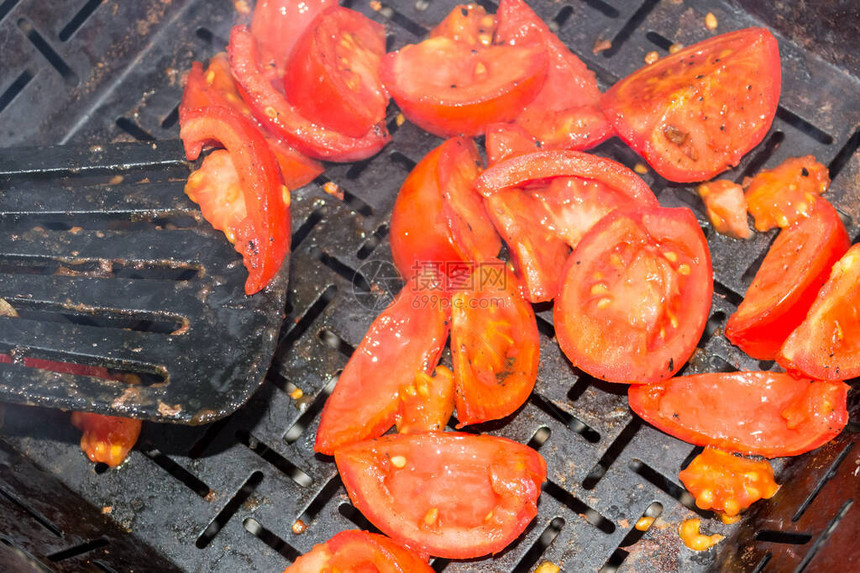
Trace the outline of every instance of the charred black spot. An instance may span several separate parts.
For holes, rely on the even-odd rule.
[[[808,177],[809,176],[809,172],[807,168],[803,167],[801,171],[801,175],[804,177]]]
[[[668,371],[671,372],[674,370],[674,359],[672,358],[670,358],[668,365]]]
[[[465,7],[461,7],[461,15],[464,17],[468,17],[469,13],[469,10]]]

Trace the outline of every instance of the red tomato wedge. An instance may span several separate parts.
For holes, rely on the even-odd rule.
[[[760,499],[770,499],[779,488],[774,479],[773,467],[765,460],[758,461],[741,457],[708,446],[679,475],[679,479],[696,499],[696,505],[702,509],[715,511],[731,518]]]
[[[433,372],[448,336],[449,328],[446,309],[441,305],[421,303],[422,292],[410,290],[408,285],[374,321],[342,372],[333,392],[328,398],[323,409],[314,447],[317,452],[332,455],[339,448],[351,443],[381,435],[395,423],[400,403],[399,394],[404,385],[411,384],[418,372]]]
[[[226,53],[217,54],[210,59],[205,72],[199,62],[193,63],[187,81],[179,111],[181,125],[187,112],[196,108],[206,108],[214,106],[228,107],[246,117],[255,124],[266,139],[272,152],[278,162],[285,185],[290,189],[296,189],[308,183],[323,172],[323,166],[318,162],[303,155],[280,138],[270,134],[254,119],[250,109],[241,98],[230,69]]]
[[[769,129],[776,112],[780,93],[781,73],[777,41],[767,29],[749,28],[716,36],[681,50],[635,72],[615,84],[603,97],[602,106],[618,135],[639,154],[661,175],[670,181],[691,182],[707,180],[738,163],[742,157],[762,140]]]
[[[270,76],[283,78],[285,65],[296,43],[318,14],[328,7],[337,5],[336,0],[259,0],[255,5],[250,30],[259,43],[262,63]]]
[[[542,148],[588,149],[608,139],[613,133],[611,125],[599,108],[601,96],[595,76],[578,57],[571,52],[523,0],[503,0],[499,3],[495,43],[516,46],[533,45],[542,46],[547,52],[549,59],[547,78],[541,90],[534,99],[514,121],[540,142]]]
[[[500,261],[496,267],[481,265],[473,277],[474,287],[452,292],[451,348],[456,388],[456,405],[459,427],[502,418],[513,413],[527,400],[535,385],[540,352],[537,325],[533,310],[518,292],[518,282]]]
[[[180,132],[188,159],[192,161],[196,160],[205,144],[216,142],[226,148],[238,175],[247,214],[246,218],[235,227],[235,248],[242,256],[249,275],[245,285],[245,292],[249,295],[262,290],[277,273],[290,247],[290,240],[289,191],[282,183],[279,168],[264,138],[251,121],[228,108],[215,107],[187,111]]]
[[[485,135],[485,142],[488,164],[492,165],[512,156],[538,151],[541,147],[531,134],[518,124],[495,123],[487,127]]]
[[[430,133],[444,138],[460,134],[470,136],[482,134],[486,127],[493,123],[513,120],[521,111],[524,105],[533,99],[544,83],[547,67],[547,53],[539,47],[531,46],[518,47],[493,45],[482,49],[476,49],[468,43],[456,41],[444,36],[437,36],[386,55],[383,61],[382,74],[383,83],[407,119]]]
[[[749,211],[755,220],[755,226],[758,231],[765,231],[775,228],[784,228],[805,217],[816,202],[816,197],[824,193],[829,188],[830,180],[828,168],[810,156],[788,159],[773,169],[764,170],[755,175],[749,183],[746,194]]]
[[[785,368],[817,379],[830,380],[847,380],[860,376],[860,244],[855,244],[848,251],[832,268],[828,279],[817,295],[805,319],[784,343],[777,357],[777,362]]]
[[[236,26],[232,29],[228,51],[231,68],[241,93],[257,119],[270,131],[306,155],[319,159],[344,162],[365,159],[377,153],[388,143],[390,137],[384,123],[378,124],[360,138],[354,138],[321,126],[304,117],[274,88],[265,75],[255,37],[243,26]]]
[[[726,322],[725,336],[752,357],[762,360],[773,360],[787,337],[803,322],[819,291],[830,275],[831,267],[843,256],[850,246],[848,234],[835,209],[824,198],[818,198],[809,216],[782,230],[770,248],[736,312]]]
[[[241,187],[241,181],[228,151],[224,150],[216,150],[206,156],[200,168],[193,172],[189,177],[185,187],[185,193],[191,200],[199,205],[204,218],[215,229],[223,232],[231,244],[235,244],[237,233],[247,216],[247,210]]]
[[[287,567],[284,573],[323,573],[327,572],[364,573],[433,573],[433,569],[416,554],[406,549],[384,536],[363,531],[350,530],[338,533],[326,542],[315,545],[311,551],[299,557],[291,566]]]
[[[838,435],[848,421],[847,402],[848,386],[842,382],[812,382],[808,379],[797,379],[787,374],[768,372],[737,372],[733,373],[712,373],[679,377],[654,384],[631,386],[628,390],[630,408],[646,421],[672,436],[696,445],[710,446],[734,452],[771,458],[798,455],[816,448]]]
[[[684,208],[673,209],[657,207],[632,210],[615,210],[591,228],[571,255],[563,272],[563,283],[555,303],[553,316],[557,339],[563,351],[575,366],[596,377],[610,382],[645,383],[661,380],[674,375],[690,357],[703,332],[711,306],[713,290],[713,275],[707,242],[691,210]]]
[[[459,266],[453,263],[484,260],[498,255],[502,242],[489,219],[481,198],[474,190],[473,184],[481,169],[481,159],[474,141],[459,137],[444,142],[425,156],[408,175],[401,188],[393,208],[389,235],[393,260],[400,273],[410,284],[426,277],[439,284],[448,267]]]
[[[454,412],[454,380],[452,371],[444,366],[438,366],[433,376],[421,371],[417,373],[413,382],[402,387],[399,392],[401,404],[399,412],[396,418],[396,426],[397,432],[402,434],[432,431],[442,431]]]
[[[551,300],[557,294],[563,265],[568,253],[567,245],[574,247],[589,228],[617,206],[658,206],[657,200],[645,182],[625,166],[611,160],[575,151],[548,150],[519,155],[490,166],[476,181],[476,189],[487,198],[488,211],[509,247],[517,270],[523,280],[526,298],[531,302]]]
[[[739,239],[745,239],[750,237],[750,231],[747,219],[747,204],[743,189],[740,185],[729,180],[722,179],[702,184],[697,188],[698,193],[702,199],[712,225],[717,232]]]
[[[546,463],[538,452],[524,445],[499,437],[448,432],[432,432],[419,434],[392,435],[343,447],[336,452],[335,461],[348,494],[354,505],[378,528],[397,542],[420,553],[455,559],[467,559],[499,552],[520,535],[537,513],[536,505],[546,473]]]
[[[126,457],[137,441],[142,427],[142,420],[102,415],[93,413],[73,412],[71,416],[71,422],[77,428],[83,431],[80,443],[80,447],[87,455],[91,461],[104,463],[112,467],[118,466]]]
[[[385,30],[382,25],[353,10],[337,6],[333,6],[320,13],[295,46],[285,71],[284,86],[286,98],[300,114],[323,127],[337,131],[347,136],[359,138],[385,119],[388,97],[379,78],[381,60],[385,53]]]
[[[569,246],[551,229],[542,223],[546,216],[541,203],[530,194],[516,188],[504,188],[485,198],[487,209],[491,219],[507,245],[514,269],[521,281],[521,293],[528,302],[536,303],[552,300],[558,292],[560,277],[570,251]]]

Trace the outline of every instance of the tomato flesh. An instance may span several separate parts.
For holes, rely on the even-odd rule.
[[[446,37],[473,47],[487,47],[491,45],[496,26],[496,19],[494,15],[488,14],[484,8],[477,4],[457,5],[430,33],[429,38]]]
[[[779,488],[774,479],[773,467],[765,460],[758,461],[736,456],[716,448],[706,447],[679,475],[680,480],[695,498],[697,506],[702,509],[715,511],[723,515],[733,517],[760,499],[770,499]]]
[[[333,5],[319,15],[297,43],[290,57],[284,76],[284,90],[288,101],[302,115],[320,125],[352,137],[361,137],[385,118],[388,97],[382,86],[379,74],[381,60],[385,52],[385,28],[356,11]]]
[[[278,166],[265,139],[252,122],[229,108],[215,107],[190,110],[185,114],[180,132],[188,159],[194,161],[200,154],[205,143],[218,142],[228,151],[237,172],[247,214],[246,218],[234,227],[236,250],[241,253],[249,275],[245,285],[245,292],[250,295],[262,290],[277,273],[290,248],[289,190],[283,185]]]
[[[128,418],[109,416],[86,412],[73,412],[71,418],[72,425],[83,431],[80,443],[81,448],[93,462],[106,464],[112,467],[117,467],[126,457],[135,444],[139,436],[142,426],[141,420]]]
[[[831,268],[845,253],[850,246],[850,238],[836,211],[824,198],[818,198],[808,218],[803,218],[783,230],[771,246],[737,310],[726,322],[725,336],[734,344],[751,356],[761,360],[773,360],[789,334],[803,322],[819,291],[829,277]]]
[[[316,124],[297,111],[271,83],[264,70],[256,40],[246,26],[235,26],[231,32],[228,52],[231,68],[241,94],[258,121],[274,134],[282,138],[301,152],[313,158],[344,162],[365,159],[377,153],[388,143],[390,137],[384,123],[377,124],[363,136],[355,138]]]
[[[637,152],[661,175],[670,181],[691,182],[707,180],[738,163],[743,156],[762,140],[769,129],[776,112],[780,93],[781,71],[777,40],[764,28],[750,28],[716,36],[681,50],[641,69],[616,83],[603,97],[602,106],[618,135]]]
[[[532,307],[519,295],[517,279],[499,261],[498,272],[487,277],[488,266],[482,266],[476,274],[474,288],[459,290],[452,294],[451,350],[456,384],[456,405],[459,427],[505,417],[513,413],[527,400],[535,385],[540,352],[537,325]]]
[[[451,417],[455,408],[454,393],[454,376],[451,370],[443,366],[438,366],[433,377],[421,370],[417,373],[413,382],[399,389],[400,407],[396,420],[396,426],[397,432],[402,434],[431,431],[442,431]]]
[[[749,207],[749,212],[754,216],[756,229],[763,232],[775,228],[784,228],[807,216],[816,202],[816,197],[828,189],[830,181],[828,168],[811,156],[788,159],[775,168],[762,171],[752,178],[746,191],[746,197]]]
[[[747,203],[743,189],[740,185],[728,180],[717,180],[700,185],[697,190],[704,203],[709,219],[716,232],[739,239],[748,239],[751,234],[747,219]]]
[[[315,573],[340,571],[346,573],[432,573],[433,569],[416,554],[400,546],[385,536],[363,531],[350,530],[340,532],[326,542],[315,545],[311,551],[301,556],[291,565],[285,569],[284,573]]]
[[[665,379],[675,374],[690,357],[704,330],[712,302],[713,280],[710,256],[705,238],[692,212],[688,208],[674,209],[658,207],[628,211],[617,209],[602,219],[588,232],[571,255],[563,273],[563,283],[554,308],[554,321],[558,343],[573,365],[598,378],[612,382],[645,383]]]
[[[491,46],[481,49],[475,49],[467,43],[453,40],[445,36],[437,36],[386,55],[382,69],[382,80],[400,109],[409,120],[423,129],[442,138],[460,134],[470,136],[482,134],[486,127],[493,123],[514,120],[525,104],[533,99],[543,84],[547,68],[547,53],[538,47]]]
[[[737,453],[763,456],[768,458],[798,455],[816,448],[838,435],[848,421],[847,402],[848,386],[842,382],[812,382],[785,374],[769,372],[739,372],[735,373],[712,373],[679,377],[654,384],[631,386],[628,390],[630,408],[646,421],[672,436],[697,445],[710,446]]]
[[[446,310],[440,305],[421,303],[421,291],[413,291],[407,286],[375,320],[341,373],[334,390],[327,400],[323,409],[314,447],[317,452],[332,455],[339,448],[351,443],[381,435],[395,423],[400,405],[399,394],[404,385],[412,384],[418,372],[431,372],[435,367],[448,336],[449,327]]]
[[[455,559],[467,559],[499,552],[516,538],[537,514],[536,504],[542,483],[546,478],[546,463],[536,451],[524,445],[499,437],[448,432],[430,432],[421,434],[391,435],[343,447],[336,452],[335,458],[342,480],[352,502],[374,525],[397,542],[420,553]]]
[[[805,319],[786,340],[777,357],[777,362],[788,370],[822,380],[847,380],[860,376],[860,287],[860,244],[855,244],[848,251],[832,268],[828,279],[817,295]]]

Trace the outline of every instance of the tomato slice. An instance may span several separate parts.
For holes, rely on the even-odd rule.
[[[259,43],[262,61],[272,77],[283,77],[286,63],[296,43],[318,14],[328,7],[337,5],[336,0],[259,0],[255,6],[251,23],[251,31]]]
[[[314,447],[317,452],[331,455],[339,448],[351,443],[381,435],[395,423],[400,405],[399,394],[402,387],[413,382],[417,373],[433,371],[447,340],[449,328],[446,309],[441,304],[424,304],[421,290],[413,291],[407,286],[374,321],[342,372],[333,392],[328,398],[323,409]]]
[[[775,228],[785,228],[801,218],[808,216],[809,211],[816,202],[816,197],[824,193],[829,188],[830,181],[828,168],[809,155],[804,157],[790,158],[775,168],[759,172],[749,183],[746,194],[750,214],[754,216],[756,229],[763,232]]]
[[[401,434],[443,430],[454,412],[454,376],[451,370],[443,366],[438,366],[433,377],[423,371],[417,373],[413,382],[402,387],[399,392],[401,404],[399,413],[396,418],[396,431]]]
[[[855,244],[848,251],[832,268],[829,277],[815,299],[805,319],[784,343],[777,357],[777,362],[785,368],[817,379],[828,380],[847,380],[860,376],[860,305],[860,244]]]
[[[554,307],[554,322],[558,343],[573,365],[598,378],[612,382],[645,383],[665,379],[675,374],[690,357],[703,332],[712,303],[713,277],[710,256],[706,240],[691,210],[684,208],[673,209],[658,207],[630,210],[617,209],[605,217],[588,232],[571,255],[563,273],[563,283]]]
[[[704,203],[710,221],[716,231],[723,234],[739,239],[747,239],[751,235],[747,219],[747,203],[742,186],[728,180],[717,180],[700,185],[697,190]]]
[[[321,126],[337,131],[351,137],[359,138],[385,119],[388,97],[381,83],[379,75],[381,60],[385,53],[385,30],[382,25],[353,10],[333,5],[319,14],[297,43],[288,62],[284,78],[284,87],[287,100],[300,114]]]
[[[819,447],[839,434],[848,421],[847,402],[848,386],[842,382],[812,382],[808,379],[798,379],[787,374],[770,372],[737,372],[733,373],[712,373],[679,377],[653,384],[632,386],[628,390],[630,408],[644,420],[676,438],[698,445],[715,447],[734,452],[771,458],[798,455]]]
[[[741,457],[708,446],[702,453],[695,457],[688,467],[680,472],[679,477],[684,485],[696,499],[696,505],[702,509],[715,511],[729,517],[733,517],[760,499],[771,499],[779,488],[774,479],[773,467],[765,460],[757,461]]]
[[[507,158],[539,150],[541,146],[522,126],[515,124],[496,123],[487,127],[485,135],[485,143],[488,165],[493,165]]]
[[[761,141],[769,129],[776,111],[780,94],[781,72],[777,41],[767,29],[750,28],[716,36],[681,50],[641,69],[618,82],[603,96],[603,109],[619,136],[636,151],[661,175],[670,181],[685,182],[704,181],[737,164],[743,156]]]
[[[460,134],[471,136],[480,135],[490,123],[512,121],[521,111],[524,105],[533,99],[543,84],[547,68],[546,51],[536,46],[513,47],[492,45],[482,49],[476,49],[466,42],[459,42],[444,36],[437,36],[413,45],[408,45],[396,52],[387,54],[383,61],[382,80],[404,115],[412,122],[428,132],[444,138]]]
[[[496,267],[481,265],[473,277],[473,288],[457,290],[452,295],[451,349],[456,387],[456,404],[459,427],[502,418],[513,413],[527,400],[535,385],[540,351],[537,324],[533,310],[518,292],[518,282],[500,261]]]
[[[71,422],[77,428],[83,431],[80,446],[92,462],[103,463],[116,468],[126,457],[137,441],[142,427],[141,420],[128,418],[109,416],[86,412],[73,412],[71,416]]]
[[[571,52],[523,0],[503,0],[499,3],[495,43],[514,46],[533,45],[541,46],[547,51],[549,62],[547,77],[542,89],[514,121],[540,142],[542,148],[588,149],[608,139],[613,133],[612,126],[599,108],[601,96],[595,76],[578,57]]]
[[[416,554],[400,546],[385,536],[363,531],[351,530],[338,533],[326,542],[315,545],[311,551],[299,557],[293,564],[286,568],[285,573],[314,573],[331,572],[358,573],[432,573],[433,569]]]
[[[245,285],[245,292],[249,295],[262,290],[277,273],[290,247],[290,240],[289,191],[282,183],[279,168],[265,140],[252,122],[229,108],[214,107],[190,110],[185,114],[180,132],[188,159],[194,161],[200,155],[203,145],[214,141],[220,143],[229,153],[238,175],[248,217],[235,227],[235,248],[241,253],[249,275]]]
[[[808,218],[803,218],[782,231],[771,246],[737,310],[726,322],[725,336],[734,344],[751,356],[761,360],[773,360],[789,334],[803,322],[819,291],[828,279],[832,267],[846,252],[850,246],[848,234],[835,209],[824,198],[818,198]]]
[[[481,159],[474,141],[459,137],[446,141],[426,155],[415,167],[403,183],[393,208],[389,235],[393,260],[401,275],[415,284],[427,279],[442,288],[442,278],[451,269],[460,266],[453,263],[479,261],[498,255],[501,245],[501,240],[490,221],[480,196],[473,190],[473,184],[481,169]]]
[[[226,53],[221,52],[211,58],[204,73],[200,62],[194,62],[188,77],[179,110],[180,126],[187,112],[193,109],[217,106],[228,107],[246,117],[255,124],[266,139],[272,152],[278,162],[285,185],[290,189],[296,189],[308,183],[323,172],[323,167],[319,162],[305,156],[281,139],[270,134],[254,119],[250,109],[242,99],[233,79]]]
[[[418,434],[392,435],[343,447],[336,452],[335,461],[348,494],[354,505],[378,528],[397,542],[420,553],[455,559],[467,559],[499,552],[520,535],[537,513],[536,505],[542,483],[546,478],[546,463],[538,452],[526,446],[500,437],[449,432],[431,432]]]
[[[231,68],[240,91],[255,117],[270,131],[306,155],[319,159],[344,162],[365,159],[377,153],[388,143],[390,137],[384,123],[378,124],[360,138],[354,138],[316,124],[303,116],[272,85],[263,68],[256,40],[245,26],[235,26],[231,32],[228,52]]]

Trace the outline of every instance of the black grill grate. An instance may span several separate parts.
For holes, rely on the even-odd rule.
[[[185,571],[276,571],[338,530],[368,525],[349,503],[332,463],[313,454],[312,443],[320,409],[335,377],[373,319],[366,291],[382,261],[391,260],[387,240],[388,213],[408,169],[440,141],[407,123],[396,130],[393,145],[365,163],[329,167],[324,178],[299,191],[294,201],[294,249],[287,319],[267,381],[249,404],[229,418],[201,428],[148,425],[128,463],[117,472],[91,465],[76,447],[78,436],[63,413],[7,406],[0,436],[43,470],[32,469],[4,447],[0,461],[0,559],[36,559],[47,570],[143,571],[168,569],[143,553],[155,553]],[[839,538],[852,542],[858,521],[854,472],[860,455],[854,434],[788,465],[784,475],[797,475],[777,495],[736,526],[708,525],[730,536],[719,553],[695,554],[682,547],[673,526],[697,512],[676,476],[697,450],[635,420],[627,408],[624,389],[577,375],[552,340],[551,311],[539,313],[543,355],[535,394],[513,418],[480,429],[533,445],[549,460],[549,477],[536,520],[518,542],[493,559],[462,563],[434,561],[436,571],[530,571],[544,559],[563,564],[565,571],[701,571],[714,567],[745,571],[785,571],[826,562]],[[236,14],[232,1],[180,0],[158,2],[4,0],[0,4],[0,140],[1,146],[176,138],[182,71],[222,49]],[[833,183],[828,197],[842,214],[856,242],[860,228],[860,104],[856,66],[844,70],[805,50],[825,29],[806,28],[799,36],[795,22],[781,41],[784,82],[780,110],[769,137],[729,176],[738,179],[790,156],[812,153],[830,167]],[[758,23],[742,6],[701,0],[590,0],[563,2],[528,2],[596,72],[604,88],[641,65],[647,52],[665,53],[672,43],[690,44],[711,35],[702,22],[707,11],[716,14],[721,32]],[[687,372],[773,367],[753,361],[728,344],[720,331],[750,281],[774,234],[759,234],[742,245],[711,232],[692,188],[669,184],[650,172],[645,178],[665,205],[691,205],[708,233],[717,281],[711,323]],[[387,3],[376,14],[365,1],[346,3],[388,26],[390,49],[418,40],[453,7],[453,0]],[[597,150],[632,167],[637,156],[614,141]],[[633,525],[643,514],[659,518],[643,536]],[[327,179],[345,191],[344,202],[322,192]],[[856,52],[859,35],[848,33],[845,53]],[[594,55],[592,50],[598,40],[611,40],[612,48]],[[38,477],[39,488],[23,487],[30,475]],[[838,23],[857,29],[849,12]],[[787,13],[769,19],[781,30]],[[305,533],[294,533],[297,519],[305,523]]]

